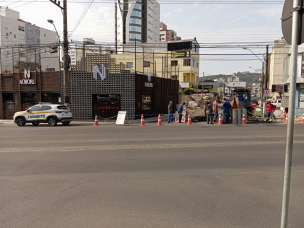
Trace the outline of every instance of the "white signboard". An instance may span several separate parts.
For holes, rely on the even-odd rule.
[[[96,64],[93,68],[93,77],[96,81],[98,73],[102,81],[103,80],[106,78],[106,68],[105,68],[103,64],[102,66],[102,74],[100,71],[97,65]]]
[[[26,79],[21,79],[20,82],[20,84],[36,84],[34,79],[30,79],[30,72],[29,68],[27,71],[25,68],[24,73],[24,78]]]
[[[153,87],[153,83],[145,82],[145,87],[151,87],[152,88]]]
[[[228,87],[233,87],[231,88],[236,87],[241,87],[246,88],[246,82],[229,82],[228,85]]]
[[[127,111],[119,111],[118,114],[116,122],[116,125],[125,125],[126,119],[127,119],[128,126],[129,124],[127,116]]]

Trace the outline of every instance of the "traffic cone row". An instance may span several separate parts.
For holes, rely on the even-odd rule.
[[[96,114],[95,117],[94,126],[98,126],[99,125],[98,122],[98,118]]]
[[[192,125],[191,117],[189,113],[188,118],[187,126],[188,125]]]
[[[286,113],[284,108],[283,113],[283,117],[281,118],[285,119],[286,117]]]
[[[246,122],[246,118],[244,113],[243,115],[242,120],[242,125],[248,124]]]
[[[161,115],[159,114],[158,118],[158,122],[157,126],[162,126],[162,124]]]
[[[141,119],[140,126],[145,126],[144,118],[142,114],[141,116]]]
[[[219,116],[218,125],[223,125],[222,116],[220,113]]]
[[[285,123],[286,124],[288,124],[288,114],[286,114]]]

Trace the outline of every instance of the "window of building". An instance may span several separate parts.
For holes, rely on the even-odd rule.
[[[7,38],[9,35],[9,33],[6,33]]]
[[[130,18],[130,23],[132,24],[136,24],[141,25],[142,24],[142,20],[140,19],[134,18]]]
[[[191,59],[184,59],[183,62],[183,66],[191,66]]]
[[[14,34],[14,38],[16,38],[16,34]]]
[[[152,99],[151,95],[142,95],[142,110],[144,111],[148,111],[152,110]]]
[[[142,10],[142,5],[138,3],[137,3],[134,5],[134,9]]]
[[[196,67],[198,68],[199,67],[199,63],[198,62]]]
[[[37,103],[36,94],[35,92],[22,92],[21,95],[21,103],[26,104],[35,104]]]
[[[176,60],[172,61],[171,62],[171,66],[178,66],[178,61]]]
[[[3,103],[13,103],[14,101],[14,97],[12,92],[8,93],[3,93],[2,95]]]
[[[46,33],[45,35],[44,33],[44,37],[47,37]]]
[[[24,31],[24,27],[20,26],[18,26],[18,30],[21,31],[25,32]]]
[[[42,102],[48,102],[53,104],[57,104],[61,102],[61,100],[60,93],[47,93],[45,92],[41,94],[41,98]]]
[[[131,16],[140,17],[142,17],[142,13],[139,11],[133,10],[131,14]]]
[[[129,29],[130,27],[130,31],[137,32],[142,32],[142,28],[139,26],[130,26]]]
[[[177,80],[177,75],[171,75],[171,79],[176,80]]]
[[[142,39],[141,34],[130,33],[130,39],[137,39],[141,40]]]
[[[148,61],[144,61],[144,67],[150,67],[150,62]]]
[[[192,62],[192,66],[195,67],[195,60],[193,58]]]
[[[38,30],[36,30],[36,35],[40,35],[40,31]]]
[[[129,68],[133,68],[133,62],[127,62],[127,67]]]

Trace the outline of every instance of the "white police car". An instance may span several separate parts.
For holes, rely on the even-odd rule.
[[[58,104],[57,105],[53,104],[48,104],[42,103],[44,104],[39,104],[32,107],[25,111],[21,112],[17,112],[15,113],[13,118],[15,123],[19,126],[23,126],[27,123],[31,123],[35,126],[39,125],[39,123],[48,123],[49,126],[56,126],[58,122],[62,122],[61,123],[66,126],[69,125],[71,120],[72,120],[72,114],[67,106],[62,105]]]

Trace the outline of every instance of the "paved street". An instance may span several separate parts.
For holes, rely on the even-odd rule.
[[[142,227],[228,228],[256,228],[279,227],[280,222],[284,166],[286,125],[280,124],[236,126],[228,125],[220,126],[200,123],[189,126],[182,124],[174,124],[157,127],[155,122],[142,127],[135,125],[120,127],[106,125],[97,127],[89,126],[65,126],[49,127],[45,125],[36,127],[32,126],[18,127],[14,125],[0,125],[0,223],[3,228],[113,228],[119,227],[128,228]],[[304,126],[296,123],[290,208],[289,227],[300,228],[304,223],[304,183],[304,159],[303,146]]]

